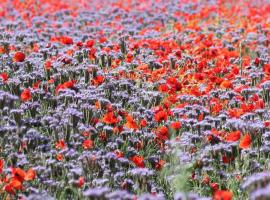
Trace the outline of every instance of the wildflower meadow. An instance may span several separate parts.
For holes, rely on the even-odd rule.
[[[270,0],[0,0],[0,200],[207,200],[270,200]]]

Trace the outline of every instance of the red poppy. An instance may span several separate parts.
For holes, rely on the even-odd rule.
[[[142,127],[146,127],[147,125],[147,121],[144,119],[142,119],[140,123],[141,128]]]
[[[36,175],[36,173],[31,167],[26,173],[24,180],[26,181],[30,181],[35,179]]]
[[[121,158],[125,156],[124,155],[122,151],[118,150],[114,151],[114,152],[117,158]]]
[[[91,48],[88,53],[89,59],[91,59],[91,60],[96,58],[96,54],[95,56],[96,52],[96,49],[95,48]]]
[[[168,79],[167,77],[166,83],[170,86],[172,91],[180,91],[182,89],[182,85],[179,83],[175,77],[169,77]]]
[[[250,147],[252,140],[251,141],[251,136],[249,134],[245,134],[247,135],[244,135],[242,139],[240,140],[239,147],[243,149],[248,149]]]
[[[155,165],[155,169],[160,170],[161,170],[164,165],[165,165],[166,161],[163,160],[159,160]]]
[[[2,159],[0,159],[0,175],[2,173],[4,165],[4,160]]]
[[[181,50],[177,50],[175,53],[176,56],[179,60],[182,56]]]
[[[266,74],[270,74],[270,64],[264,64],[263,69]]]
[[[138,128],[138,126],[136,122],[131,115],[127,115],[126,117],[126,121],[127,121],[125,124],[125,125],[127,128],[137,130]]]
[[[24,61],[26,56],[24,56],[26,55],[22,52],[19,51],[15,53],[13,57],[13,61],[16,62],[23,62]]]
[[[85,46],[88,48],[92,48],[94,46],[95,42],[94,40],[90,39],[91,40],[87,40]]]
[[[60,38],[60,42],[65,45],[72,45],[73,43],[73,39],[69,37],[65,36],[63,36]]]
[[[105,114],[103,118],[103,122],[107,124],[115,124],[119,122],[119,120],[115,115],[113,112],[109,112]]]
[[[239,131],[230,132],[226,137],[226,141],[229,142],[234,142],[239,140],[241,136],[241,132],[238,130]]]
[[[100,44],[101,43],[107,42],[107,38],[105,37],[100,37],[99,40]]]
[[[233,196],[233,193],[231,191],[225,190],[216,190],[213,195],[213,200],[232,200]]]
[[[28,101],[32,99],[32,97],[30,89],[24,89],[23,92],[22,91],[20,98],[21,96],[21,100],[26,102],[27,101]]]
[[[91,81],[93,85],[98,86],[102,84],[104,82],[105,78],[103,76],[99,75],[97,76],[93,79],[91,80],[93,81]]]
[[[198,117],[198,121],[202,121],[204,117],[204,113],[201,113]]]
[[[175,130],[177,130],[181,128],[181,122],[177,121],[176,122],[172,122],[170,125],[171,128]]]
[[[82,144],[83,148],[85,149],[89,149],[93,148],[94,144],[94,142],[92,140],[88,139],[86,140],[84,140]]]
[[[82,47],[83,45],[84,44],[80,41],[79,42],[78,41],[76,45],[78,46],[76,47]]]
[[[53,84],[54,83],[54,79],[50,79],[49,78],[48,83]]]
[[[56,157],[57,160],[59,161],[63,160],[63,155],[61,154],[57,154]]]
[[[165,126],[163,126],[159,128],[156,132],[156,137],[161,140],[167,140],[169,136],[169,131],[167,127]]]
[[[270,127],[270,121],[265,121],[264,124],[265,127],[268,128]]]
[[[161,92],[168,92],[169,90],[169,88],[167,84],[160,84],[158,90]]]
[[[74,80],[69,80],[71,81],[67,81],[62,84],[58,85],[56,88],[56,94],[58,94],[60,90],[66,89],[69,88],[73,88],[75,83],[77,82]]]
[[[161,120],[167,121],[168,117],[167,113],[165,111],[161,110],[162,111],[159,111],[155,114],[154,119],[155,117],[155,121],[159,122],[163,121]]]
[[[228,113],[231,118],[240,118],[243,113],[244,113],[242,109],[240,108],[241,109],[237,108],[232,108],[234,109],[228,109]]]
[[[210,186],[212,190],[216,191],[219,187],[218,183],[211,183]]]
[[[52,64],[50,60],[48,60],[44,63],[44,67],[46,70],[50,70],[52,68]]]
[[[145,167],[144,158],[142,156],[136,155],[132,157],[131,156],[131,160],[137,167],[144,168]]]
[[[23,186],[22,188],[22,182],[21,182],[18,180],[14,178],[12,178],[10,182],[6,185],[3,187],[3,190],[9,193],[10,194],[15,194],[16,192],[16,190],[22,190]]]
[[[41,82],[41,80],[39,80],[35,82],[32,87],[34,89],[38,89]]]
[[[62,138],[61,141],[60,139],[57,143],[56,141],[55,147],[58,149],[64,149],[66,147],[65,142]]]
[[[5,72],[4,72],[0,74],[1,79],[2,77],[3,82],[6,82],[8,79],[8,74]]]
[[[25,180],[26,172],[23,170],[19,168],[11,168],[12,178],[16,178],[18,181],[23,182]]]
[[[233,87],[233,83],[232,85],[231,81],[227,80],[224,80],[220,85],[220,87],[224,89],[228,89]]]
[[[81,187],[84,185],[85,181],[84,177],[81,176],[76,182],[76,186],[80,188]]]
[[[254,63],[257,67],[260,63],[260,60],[257,56],[254,61]]]
[[[133,55],[130,53],[128,53],[126,57],[126,62],[128,63],[132,62],[133,58]]]
[[[218,114],[219,114],[219,113],[222,109],[222,105],[219,103],[215,103],[217,104],[214,104],[213,108],[212,106],[213,113]]]
[[[87,131],[85,131],[81,134],[85,137],[87,137],[91,134]]]

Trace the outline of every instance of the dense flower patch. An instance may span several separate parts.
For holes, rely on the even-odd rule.
[[[147,0],[57,0],[1,0],[0,11],[0,193],[1,199],[154,199],[209,199],[220,200],[243,199],[270,199],[270,112],[269,108],[270,90],[270,5],[268,1],[238,1],[218,0],[208,1],[186,0],[179,1]]]

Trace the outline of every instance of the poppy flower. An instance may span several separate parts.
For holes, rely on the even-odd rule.
[[[69,37],[65,36],[63,36],[60,38],[60,42],[65,45],[72,45],[73,43],[73,39]]]
[[[268,120],[264,122],[264,126],[267,128],[269,128],[270,126],[270,121]]]
[[[91,81],[93,85],[98,86],[102,84],[104,82],[105,78],[103,76],[99,75],[97,76],[93,79],[91,80],[93,81]]]
[[[19,181],[19,180],[12,178],[10,182],[3,187],[3,190],[9,193],[10,194],[15,194],[16,192],[16,190],[22,190],[23,186],[22,187],[22,182]]]
[[[62,161],[63,159],[63,155],[62,154],[58,154],[57,153],[56,158],[58,161]]]
[[[46,70],[50,70],[52,67],[52,62],[49,60],[48,60],[44,63],[44,67]]]
[[[233,196],[233,193],[231,191],[225,190],[216,190],[213,195],[213,200],[232,200]]]
[[[0,173],[1,175],[3,170],[4,164],[4,160],[2,159],[0,159]]]
[[[171,88],[171,90],[176,91],[180,91],[182,89],[182,85],[179,83],[175,77],[170,77],[168,78],[167,78],[166,82]]]
[[[240,141],[239,146],[240,148],[244,149],[248,149],[250,146],[252,141],[251,138],[250,134],[247,134],[243,136]]]
[[[263,69],[266,74],[270,74],[270,64],[264,64]]]
[[[133,55],[130,53],[129,52],[126,56],[126,62],[128,63],[132,62],[133,58]]]
[[[170,125],[171,128],[175,130],[177,130],[181,128],[181,122],[177,121],[176,122],[172,122]]]
[[[155,165],[155,169],[160,170],[161,170],[164,165],[165,165],[166,161],[163,160],[159,160]]]
[[[13,61],[16,62],[23,62],[24,61],[26,56],[24,56],[26,55],[22,52],[19,51],[15,53],[13,57]]]
[[[65,141],[63,139],[59,140],[57,143],[56,141],[55,147],[58,149],[64,149],[66,146]]]
[[[169,90],[169,88],[167,84],[160,84],[158,90],[161,92],[168,92]]]
[[[60,93],[58,92],[64,89],[68,89],[67,88],[71,89],[75,86],[73,85],[77,82],[74,80],[69,80],[71,81],[67,81],[62,84],[58,85],[56,88],[56,94]]]
[[[156,137],[161,140],[167,140],[169,136],[169,131],[167,127],[165,126],[163,126],[159,128],[156,132]]]
[[[107,38],[105,37],[100,37],[99,40],[100,44],[101,43],[107,42]]]
[[[90,132],[86,131],[85,131],[81,134],[85,137],[86,137],[90,136]]]
[[[24,181],[26,176],[26,172],[20,168],[11,168],[12,178],[15,178],[21,182],[22,182]]]
[[[8,74],[5,72],[4,72],[0,74],[0,76],[4,83],[8,80]]]
[[[132,157],[131,156],[131,160],[137,167],[144,168],[145,167],[144,158],[142,156],[136,155]]]
[[[198,121],[202,121],[204,117],[204,113],[201,113],[198,117]]]
[[[35,82],[32,87],[34,89],[38,89],[41,82],[41,80],[39,80]]]
[[[162,111],[157,112],[154,117],[156,122],[161,122],[162,120],[167,121],[168,117],[167,113],[165,111],[161,110]]]
[[[83,42],[80,41],[76,43],[77,47],[82,47],[83,46]]]
[[[179,50],[175,52],[176,57],[179,59],[183,56],[182,55],[181,50]]]
[[[36,173],[31,167],[26,173],[24,180],[26,181],[30,181],[35,179],[36,175]]]
[[[242,114],[244,114],[243,110],[240,108],[234,108],[232,109],[228,109],[228,113],[231,118],[237,118],[237,119],[241,117]]]
[[[239,140],[241,136],[241,132],[238,130],[239,131],[230,132],[226,137],[226,141],[229,142],[234,142]]]
[[[93,148],[94,144],[92,140],[88,139],[86,140],[84,140],[82,144],[83,148],[85,149],[89,149]]]
[[[92,60],[96,58],[96,51],[98,51],[94,48],[91,48],[88,53],[88,56],[90,60]]]
[[[88,48],[92,48],[94,46],[95,42],[94,40],[90,39],[91,40],[87,40],[85,46]]]
[[[21,100],[25,102],[31,100],[32,98],[32,97],[30,89],[24,89],[23,92],[22,91],[20,98],[21,96]]]
[[[211,189],[215,191],[219,188],[219,184],[217,183],[210,183],[210,185]]]
[[[232,85],[231,81],[227,80],[224,80],[220,85],[220,87],[224,89],[228,89],[233,87],[233,83]]]
[[[127,115],[126,117],[126,121],[127,121],[125,124],[125,125],[127,128],[137,130],[138,129],[138,125],[137,124],[131,115]]]
[[[119,122],[119,120],[115,115],[113,112],[109,112],[105,114],[103,118],[103,122],[107,124],[115,124]]]
[[[142,127],[146,127],[147,125],[147,121],[144,119],[143,118],[140,122],[140,126]]]
[[[53,84],[54,83],[54,79],[50,79],[49,78],[48,83]]]
[[[84,185],[85,181],[84,177],[81,176],[76,182],[76,186],[80,188]]]
[[[115,150],[114,153],[115,154],[117,158],[121,158],[125,156],[124,155],[123,152],[119,150]]]
[[[6,51],[4,47],[2,46],[0,46],[0,54],[4,54]]]

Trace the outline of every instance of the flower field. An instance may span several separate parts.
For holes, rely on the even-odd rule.
[[[270,2],[266,0],[64,0],[0,0],[0,199],[7,200],[75,200],[80,199],[103,200],[211,200],[270,200]]]

